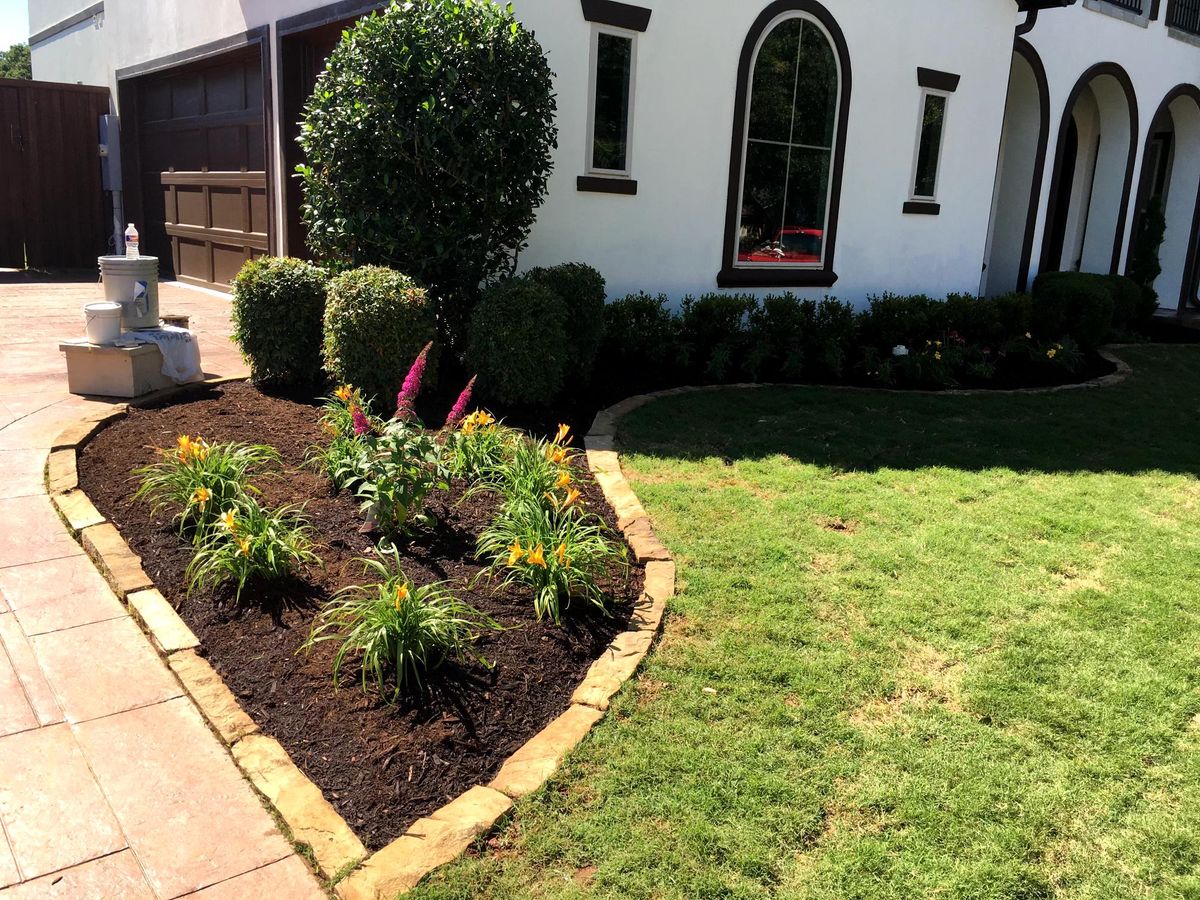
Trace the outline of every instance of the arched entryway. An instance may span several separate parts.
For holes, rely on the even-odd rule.
[[[1041,271],[1072,270],[1115,273],[1119,269],[1133,178],[1138,136],[1138,112],[1135,92],[1127,72],[1115,63],[1100,63],[1083,74],[1068,98],[1060,128],[1049,198],[1041,264]]]
[[[1050,101],[1046,73],[1040,57],[1026,40],[1018,38],[1015,44],[1007,96],[982,291],[988,296],[1026,289],[1031,262],[1035,229],[1049,136]]]
[[[1173,88],[1160,105],[1147,132],[1136,206],[1135,239],[1145,210],[1154,197],[1161,202],[1166,221],[1166,232],[1158,254],[1162,270],[1154,285],[1162,308],[1181,311],[1197,303],[1197,233],[1200,226],[1200,88],[1190,83]]]

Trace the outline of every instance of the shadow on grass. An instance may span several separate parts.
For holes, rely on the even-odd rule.
[[[719,458],[727,462],[762,459],[781,454],[806,463],[841,470],[913,469],[943,467],[975,471],[996,468],[1036,472],[1102,472],[1135,473],[1154,470],[1193,475],[1200,473],[1200,346],[1149,345],[1117,351],[1135,370],[1125,382],[1113,387],[1052,393],[960,396],[848,391],[808,387],[715,391],[657,401],[630,414],[621,423],[617,441],[623,453],[688,460]]]

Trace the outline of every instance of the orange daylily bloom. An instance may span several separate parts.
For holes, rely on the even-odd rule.
[[[186,435],[181,435],[177,437],[177,446],[180,458],[185,460],[191,454],[192,446],[192,442],[190,437]]]
[[[249,551],[250,541],[246,538],[238,538],[237,541],[240,551],[243,556],[249,556]]]
[[[211,498],[211,492],[207,489],[203,487],[199,487],[192,493],[191,502],[203,508]]]
[[[571,482],[571,476],[569,470],[565,469],[560,470],[555,486],[557,488],[563,488],[568,486]]]
[[[555,464],[562,465],[568,460],[568,452],[565,448],[552,445],[547,448],[546,454],[548,459]]]
[[[571,439],[569,438],[570,428],[567,424],[559,424],[554,441],[555,444],[564,445],[569,444]]]
[[[570,568],[570,562],[566,555],[566,543],[561,543],[557,549],[556,555],[558,563],[565,568]]]
[[[510,567],[515,565],[522,559],[526,552],[521,546],[518,539],[508,548],[509,552],[507,563]]]
[[[564,500],[562,504],[564,508],[570,506],[580,498],[581,492],[575,488],[570,488],[567,492]]]
[[[529,551],[527,555],[527,560],[529,564],[545,568],[546,566],[544,555],[543,545],[538,544],[536,549]]]
[[[397,587],[394,603],[395,608],[398,612],[401,608],[401,604],[409,597],[409,589],[407,584],[402,584]]]
[[[353,396],[354,391],[352,386],[348,384],[337,387],[335,392],[335,396],[344,403],[349,401]]]

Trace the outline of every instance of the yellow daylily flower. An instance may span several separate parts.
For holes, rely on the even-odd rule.
[[[190,437],[186,435],[181,435],[177,437],[177,448],[181,459],[186,459],[190,456],[192,448],[192,442]]]
[[[211,498],[211,492],[207,489],[203,487],[198,487],[193,493],[190,501],[203,509],[203,508]]]
[[[517,564],[524,556],[526,552],[521,546],[519,540],[515,540],[508,548],[509,554],[507,561],[507,565],[511,567]]]
[[[559,424],[557,432],[553,442],[556,444],[564,445],[570,442],[570,427],[566,424]]]
[[[546,569],[543,545],[538,543],[536,549],[529,551],[527,555],[527,562],[531,565],[539,566]]]
[[[567,492],[562,505],[564,509],[576,502],[581,497],[581,492],[575,488],[570,488]]]
[[[547,448],[546,454],[549,461],[559,465],[564,464],[568,458],[568,451],[563,447],[559,447],[552,445]]]
[[[942,355],[940,351],[939,352],[935,352],[934,357],[935,355],[935,359],[940,361],[942,359]]]
[[[1047,351],[1047,357],[1050,359],[1054,359],[1056,356],[1058,351],[1052,348]]]
[[[400,612],[401,604],[409,597],[409,589],[407,584],[402,584],[397,587],[394,602],[395,609]]]
[[[558,563],[565,568],[570,568],[570,562],[566,555],[566,543],[561,543],[557,549],[556,554]]]
[[[236,524],[234,511],[230,509],[222,513],[220,517],[220,523],[232,533],[236,533]]]
[[[571,474],[566,468],[560,470],[558,477],[555,484],[555,488],[563,488],[568,486],[571,482]]]
[[[239,548],[239,550],[243,556],[249,556],[249,552],[250,542],[248,538],[238,538],[237,541]]]
[[[192,456],[197,460],[201,461],[206,458],[210,449],[209,444],[202,439],[197,438],[192,445]]]
[[[354,391],[352,386],[348,384],[337,387],[335,392],[335,396],[344,403],[350,401],[353,396]]]

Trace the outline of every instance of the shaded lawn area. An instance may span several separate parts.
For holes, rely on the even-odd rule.
[[[544,793],[519,805],[513,824],[478,854],[433,877],[414,897],[866,898],[1200,897],[1200,347],[1145,347],[1121,351],[1136,373],[1118,388],[1032,396],[938,397],[801,388],[695,394],[652,403],[625,419],[619,439],[632,483],[679,562],[682,591],[671,606],[661,642],[609,714]]]

